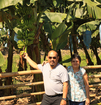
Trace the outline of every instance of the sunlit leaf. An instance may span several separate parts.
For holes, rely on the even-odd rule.
[[[92,34],[91,38],[92,36],[92,38],[97,36],[99,34],[99,30],[95,30]]]
[[[0,50],[0,66],[2,66],[3,65],[5,61],[3,56]]]
[[[0,9],[2,9],[6,7],[14,5],[18,3],[18,2],[22,3],[23,0],[0,0]]]
[[[96,30],[96,29],[98,26],[100,22],[101,21],[96,20],[95,21],[91,21],[83,24],[78,27],[77,32],[81,32],[80,33],[87,31],[85,30],[92,30],[92,31]]]
[[[45,14],[47,17],[51,22],[55,22],[60,23],[66,18],[67,14],[63,13],[58,13],[54,12],[56,13],[52,12],[45,12]]]
[[[54,0],[53,3],[56,8],[57,3],[57,2],[58,1]]]
[[[101,8],[96,5],[98,4],[90,0],[85,0],[83,1],[87,4],[87,8],[90,19],[91,18],[101,19]]]
[[[0,28],[3,28],[2,23],[1,21],[0,24]]]
[[[20,31],[22,30],[16,27],[14,29],[15,33],[19,32],[17,31],[20,30]]]

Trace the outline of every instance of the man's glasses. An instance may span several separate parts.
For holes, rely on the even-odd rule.
[[[53,59],[51,58],[56,59],[56,57],[55,57],[49,57],[49,59]]]

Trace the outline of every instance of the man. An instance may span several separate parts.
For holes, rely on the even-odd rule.
[[[43,97],[43,99],[41,105],[66,105],[66,100],[68,89],[68,75],[67,71],[63,66],[58,63],[59,56],[58,55],[56,51],[52,50],[48,52],[47,60],[48,58],[48,63],[46,63],[46,64],[42,66],[41,64],[38,64],[31,60],[27,54],[24,54],[24,58],[28,61],[31,66],[36,69],[40,69],[42,71],[44,82],[45,93]]]

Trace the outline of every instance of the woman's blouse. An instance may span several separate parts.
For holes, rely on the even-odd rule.
[[[74,67],[70,66],[66,69],[68,70],[69,80],[69,85],[68,96],[68,100],[79,102],[85,101],[86,99],[86,92],[84,83],[83,76],[85,74],[86,70],[85,69],[80,67],[80,70],[78,72],[74,73],[73,68]]]

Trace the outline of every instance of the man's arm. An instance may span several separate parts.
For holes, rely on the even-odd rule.
[[[32,60],[28,55],[29,54],[25,53],[23,54],[23,58],[25,58],[30,65],[31,66],[36,69],[38,69],[38,67],[37,63]]]
[[[66,103],[67,103],[65,99],[67,98],[68,88],[68,82],[69,81],[63,83],[63,94],[62,99],[60,105],[66,105]]]

